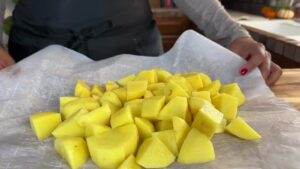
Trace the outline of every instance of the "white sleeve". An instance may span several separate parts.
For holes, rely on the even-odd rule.
[[[234,21],[231,17],[226,11],[221,3],[217,0],[174,0],[178,8],[186,15],[204,32],[207,37],[226,47],[227,47],[236,39],[240,37],[250,37],[249,33],[238,23]]]

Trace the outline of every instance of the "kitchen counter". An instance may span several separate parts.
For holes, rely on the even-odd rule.
[[[252,20],[257,21],[264,21],[268,20],[268,19],[262,16],[250,14],[243,12],[228,10],[227,11],[233,19],[237,20],[238,21],[249,20],[254,21]]]
[[[284,69],[283,72],[283,74],[279,81],[278,81],[276,85],[271,88],[273,92],[274,92],[276,96],[284,100],[294,106],[300,111],[300,69]]]

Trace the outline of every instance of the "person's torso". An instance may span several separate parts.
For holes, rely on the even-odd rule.
[[[53,0],[21,0],[14,11],[13,16],[13,26],[10,34],[9,47],[10,52],[17,61],[22,59],[52,44],[58,44],[69,48],[86,55],[95,60],[98,60],[125,53],[131,54],[155,56],[159,55],[162,51],[162,45],[159,33],[155,25],[150,8],[148,0]]]
[[[21,21],[24,22],[33,23],[36,25],[42,25],[46,26],[62,28],[69,27],[79,27],[83,24],[85,25],[91,22],[99,22],[108,20],[112,18],[119,18],[121,22],[128,25],[142,21],[146,20],[151,16],[151,12],[148,0],[85,0],[87,1],[79,0],[22,0],[16,7],[14,14],[17,22]]]

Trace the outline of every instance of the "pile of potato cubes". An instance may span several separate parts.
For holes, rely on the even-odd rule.
[[[176,161],[183,164],[205,163],[215,159],[214,149],[211,140],[215,134],[226,131],[245,140],[257,140],[262,137],[246,123],[242,118],[237,115],[238,107],[245,103],[245,98],[237,83],[222,85],[219,80],[212,81],[209,76],[202,73],[194,73],[172,74],[162,69],[143,70],[135,75],[130,75],[115,82],[109,82],[103,86],[96,84],[90,86],[80,79],[76,84],[74,97],[60,97],[60,113],[52,112],[46,112],[34,114],[30,118],[31,127],[39,140],[43,140],[53,135],[55,139],[55,150],[67,161],[71,168],[76,169],[82,167],[90,157],[98,167],[106,169],[117,169],[164,168]]]

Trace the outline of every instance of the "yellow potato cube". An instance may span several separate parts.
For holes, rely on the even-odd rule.
[[[223,133],[225,130],[225,128],[227,124],[227,120],[226,119],[222,119],[222,120],[221,124],[217,126],[215,133]]]
[[[173,76],[169,78],[169,82],[171,82],[171,81],[177,84],[189,94],[193,91],[193,87],[191,85],[184,77],[176,75]]]
[[[103,95],[104,91],[104,89],[101,89],[103,88],[99,85],[95,84],[92,86],[91,94],[94,95],[96,95],[100,97]]]
[[[207,75],[203,73],[199,73],[199,77],[200,75],[203,83],[203,87],[205,87],[211,84],[212,82],[211,78]]]
[[[235,97],[238,99],[239,105],[239,106],[243,105],[245,101],[245,97],[243,93],[237,83],[230,83],[232,84],[228,84],[221,87],[220,91],[221,93],[225,93]]]
[[[55,149],[68,163],[70,167],[70,168],[75,169],[81,168],[89,158],[89,154],[86,143],[84,139],[80,137],[64,137],[62,138],[57,138],[55,141],[54,145]]]
[[[215,107],[216,108],[221,112],[223,113],[225,119],[230,120],[236,118],[237,114],[238,104],[238,100],[237,98],[227,94],[223,93],[216,96],[212,99],[212,102]]]
[[[37,113],[33,115],[30,116],[30,123],[31,127],[35,134],[38,139],[39,140],[43,140],[51,136],[51,132],[61,123],[61,115],[60,113],[52,112],[45,112],[41,113]]]
[[[129,81],[126,86],[127,90],[127,101],[134,100],[134,99],[138,99],[142,98],[145,94],[147,89],[148,82],[146,81]]]
[[[80,137],[84,137],[85,135],[85,131],[84,127],[81,127],[77,122],[80,117],[89,112],[85,109],[82,109],[76,113],[66,120],[61,123],[52,131],[52,135],[57,138],[63,137],[66,136]]]
[[[108,101],[104,101],[103,103],[102,101],[102,106],[108,106],[110,108],[111,112],[111,114],[113,114],[122,108],[120,106],[116,106],[116,105]]]
[[[111,130],[111,128],[107,126],[99,124],[97,124],[91,123],[93,124],[88,124],[85,128],[85,136],[86,138],[89,137],[101,134],[101,133]]]
[[[77,112],[81,109],[87,109],[89,111],[93,110],[99,107],[100,107],[100,105],[97,100],[96,100],[92,98],[81,98],[68,102],[64,107],[63,105],[62,112],[61,111],[63,120],[67,119]]]
[[[256,132],[253,128],[246,123],[243,118],[239,117],[236,117],[238,118],[232,120],[226,127],[226,131],[240,138],[247,140],[257,140],[261,139],[261,138],[260,134]]]
[[[168,166],[174,162],[175,161],[175,157],[172,153],[162,141],[156,137],[152,137],[145,140],[144,141],[140,147],[137,154],[136,159],[137,163],[143,167],[148,168],[163,168]]]
[[[171,91],[168,98],[170,98],[167,100],[170,100],[176,97],[189,97],[189,94],[179,85],[173,81],[170,81],[168,82],[166,87]]]
[[[150,91],[161,89],[165,87],[167,85],[164,83],[152,83],[154,84],[149,84],[147,88],[147,90],[151,90]]]
[[[111,91],[106,91],[108,92],[105,92],[101,98],[100,103],[101,101],[102,106],[104,102],[108,101],[113,104],[119,107],[123,106],[122,105],[122,104],[119,98],[115,93]]]
[[[113,81],[110,81],[105,84],[106,91],[111,91],[120,87],[117,83]]]
[[[147,90],[144,96],[144,99],[150,98],[154,96],[151,91]]]
[[[138,142],[138,132],[136,126],[133,124],[128,124],[102,133],[98,135],[87,138],[87,143],[90,154],[93,161],[99,168],[116,168],[121,165],[121,164],[126,158],[128,156],[135,153]]]
[[[221,87],[221,82],[218,80],[216,80],[210,83],[210,84],[200,90],[203,91],[209,91],[211,95],[211,97],[212,97],[218,94],[219,91]]]
[[[153,131],[154,133],[155,129],[153,125],[149,120],[141,118],[136,117],[135,119],[135,123],[139,132],[140,137],[143,139],[144,139],[151,136],[151,135]]]
[[[172,120],[173,125],[173,129],[175,132],[175,136],[178,148],[179,150],[181,146],[188,133],[190,130],[190,128],[188,124],[181,118],[177,117],[173,117]]]
[[[156,96],[163,96],[168,97],[171,93],[172,92],[169,87],[165,86],[165,87],[153,90],[152,91],[153,95]],[[174,95],[176,94],[177,94],[175,91]],[[172,96],[174,97],[176,96],[174,96]]]
[[[155,123],[155,127],[157,131],[170,130],[174,129],[173,128],[173,124],[172,121],[168,120],[161,120],[163,121],[159,121]]]
[[[117,168],[120,169],[141,169],[141,165],[140,167],[136,162],[136,160],[134,156],[132,155],[131,155]]]
[[[175,133],[174,130],[165,130],[163,131],[155,132],[152,134],[154,137],[158,137],[168,148],[173,154],[175,156],[179,155],[178,154],[178,149],[176,141]]]
[[[199,110],[199,112],[197,113],[193,123],[192,126],[193,127],[197,129],[203,133],[207,135],[208,138],[212,138],[216,130],[217,126],[219,126],[221,123],[223,118],[223,114],[216,109],[210,104],[204,104]]]
[[[143,99],[137,99],[129,101],[124,104],[124,107],[129,107],[134,117],[139,117],[141,115],[142,109]]]
[[[198,74],[194,74],[196,75],[192,75],[185,77],[186,79],[190,84],[193,88],[194,90],[198,90],[202,88],[203,88],[203,84],[201,76]]]
[[[153,69],[151,70],[146,70],[139,72],[136,76],[135,80],[137,81],[141,80],[145,80],[148,81],[149,84],[157,83],[158,81],[158,79],[156,71]]]
[[[132,114],[129,107],[126,107],[119,110],[119,111],[111,115],[110,123],[112,128],[115,128],[129,123],[133,123],[134,122]]]
[[[173,116],[176,116],[185,119],[187,111],[188,105],[187,98],[183,97],[175,97],[166,104],[162,109],[159,114],[159,119],[162,120],[171,120]]]
[[[124,87],[126,86],[129,81],[135,81],[133,80],[137,77],[134,75],[130,75],[125,77],[124,77],[117,81],[118,84]]]
[[[115,144],[109,143],[108,144],[108,139],[104,144],[102,140],[110,138],[112,138],[107,136],[107,132],[102,133],[102,134],[90,137],[87,138],[87,141],[88,147],[92,161],[100,168],[111,169],[117,168],[126,158],[126,157],[123,146],[122,145],[118,145],[114,142],[122,138],[118,137],[114,138],[116,140],[110,141],[114,143]],[[98,143],[101,138],[101,144]],[[103,137],[103,135],[105,136],[107,137]]]
[[[59,100],[59,104],[60,106],[59,111],[62,112],[63,111],[63,107],[68,103],[74,100],[78,99],[78,97],[60,97]]]
[[[151,98],[145,99],[144,100],[142,106],[142,111],[141,116],[144,118],[148,119],[153,120],[157,119],[160,112],[165,103],[165,97],[163,96],[156,96]]]
[[[77,97],[90,97],[91,95],[91,88],[87,85],[85,81],[81,80],[78,80],[75,87],[74,95]]]
[[[87,126],[87,125],[92,123],[105,125],[108,124],[109,124],[111,113],[111,111],[108,105],[105,105],[92,111],[82,115],[77,121],[80,126]]]
[[[201,98],[192,96],[192,97],[189,98],[189,107],[191,111],[192,114],[194,115],[198,113],[200,108],[205,104],[210,104],[210,102],[208,102],[208,101]]]
[[[171,78],[172,74],[165,70],[161,69],[156,69],[157,76],[158,80],[158,82],[167,82],[167,81],[169,78],[170,76]]]
[[[102,96],[97,95],[93,95],[90,97],[96,100],[100,101],[101,97]]]
[[[127,100],[127,92],[126,88],[122,88],[124,87],[112,90],[112,92],[114,92],[118,97],[122,103],[125,103]]]
[[[130,123],[132,124],[127,124],[114,129],[113,128],[114,132],[119,133],[119,135],[124,135],[124,141],[120,142],[124,148],[125,156],[128,157],[130,155],[135,153],[139,142],[139,135],[137,127],[134,123]],[[125,135],[127,135],[127,138],[129,139],[126,139]]]
[[[211,102],[211,98],[210,95],[211,95],[209,91],[199,91],[195,92],[192,92],[191,96],[192,94],[192,97],[196,97],[204,99],[210,102]]]
[[[188,72],[190,73],[186,73],[181,76],[186,77],[193,76],[197,76],[201,77],[203,85],[203,87],[204,87],[208,85],[212,82],[211,78],[207,75],[203,73],[193,72]]]
[[[177,161],[180,163],[185,164],[196,164],[205,163],[211,161],[215,159],[215,155],[213,146],[212,142],[208,139],[206,135],[203,134],[196,129],[192,128],[183,143],[179,153]]]

